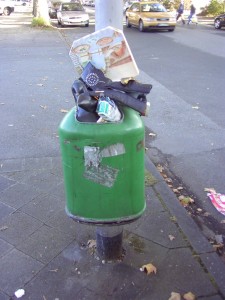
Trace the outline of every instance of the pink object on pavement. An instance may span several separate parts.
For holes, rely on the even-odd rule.
[[[209,192],[211,193],[207,193],[207,195],[211,200],[213,204],[218,211],[224,215],[225,215],[225,195],[219,194],[221,193],[217,193],[214,191]]]

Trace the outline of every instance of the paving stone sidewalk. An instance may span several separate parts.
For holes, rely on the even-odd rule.
[[[138,221],[125,226],[123,239],[124,257],[120,261],[109,263],[99,260],[95,250],[87,245],[89,240],[95,239],[96,230],[94,226],[79,224],[67,217],[64,210],[65,204],[63,177],[60,157],[34,159],[14,159],[1,161],[0,186],[0,300],[16,299],[14,292],[21,288],[25,290],[25,294],[21,299],[41,300],[60,299],[64,300],[77,299],[141,299],[168,300],[172,292],[176,292],[182,295],[191,291],[199,299],[219,300],[225,298],[225,276],[224,267],[208,242],[202,235],[197,226],[187,214],[184,208],[178,204],[177,199],[167,186],[163,179],[149,159],[146,156],[146,194],[147,208],[144,214]],[[157,269],[157,274],[147,275],[139,270],[142,266],[151,262]]]

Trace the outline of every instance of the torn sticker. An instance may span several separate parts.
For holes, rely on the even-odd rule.
[[[122,155],[125,153],[125,148],[123,144],[119,143],[117,143],[101,149],[98,147],[85,146],[84,149],[84,162],[85,168],[84,177],[95,182],[108,187],[112,187],[117,177],[118,173],[118,169],[113,168],[109,166],[101,164],[102,158],[107,157],[111,157],[115,156]]]
[[[85,167],[90,167],[92,166],[96,168],[99,166],[101,160],[100,155],[100,149],[99,147],[95,147],[85,146],[84,149],[84,157]]]
[[[118,174],[118,170],[108,166],[104,165],[99,165],[99,167],[92,166],[88,168],[85,169],[84,176],[85,178],[102,185],[108,187],[112,187],[116,179]]]
[[[109,157],[114,156],[121,155],[125,153],[125,148],[123,144],[119,143],[115,144],[114,144],[102,149],[101,152],[101,157]]]

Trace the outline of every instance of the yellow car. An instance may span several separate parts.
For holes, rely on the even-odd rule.
[[[128,28],[132,26],[138,27],[139,31],[143,32],[146,29],[159,30],[163,30],[174,31],[176,24],[176,20],[175,16],[168,12],[164,6],[160,3],[151,1],[151,2],[144,1],[142,2],[135,2],[127,9],[126,14],[126,25]]]

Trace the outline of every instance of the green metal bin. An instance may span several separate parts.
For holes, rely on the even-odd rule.
[[[66,114],[59,127],[60,144],[62,156],[66,199],[66,211],[68,215],[78,222],[90,223],[98,225],[102,225],[106,224],[117,225],[132,222],[141,216],[145,209],[144,172],[144,156],[145,152],[144,139],[144,125],[139,113],[125,106],[122,111],[124,116],[120,122],[110,123],[85,123],[77,121],[75,108]]]

